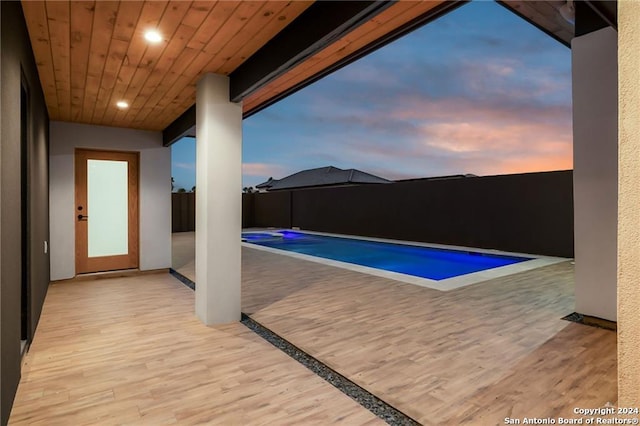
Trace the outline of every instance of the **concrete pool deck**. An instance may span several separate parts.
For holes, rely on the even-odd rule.
[[[572,417],[574,407],[598,408],[617,401],[616,333],[560,320],[574,311],[573,282],[573,265],[568,261],[485,281],[480,284],[444,292],[243,246],[242,310],[254,319],[364,388],[425,425],[504,424],[504,417]],[[195,269],[188,256],[173,249],[179,263],[173,268],[190,278],[195,278]],[[174,234],[175,247],[187,248],[189,235]]]

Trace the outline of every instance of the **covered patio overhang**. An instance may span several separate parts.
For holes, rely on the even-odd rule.
[[[198,193],[196,251],[196,314],[206,325],[240,320],[240,237],[242,120],[364,55],[465,3],[461,1],[341,2],[54,2],[22,2],[39,74],[51,120],[161,132],[164,147],[187,135],[197,137],[197,181]],[[619,242],[609,252],[617,276],[609,276],[617,285],[597,287],[608,294],[602,300],[618,300],[620,364],[631,370],[620,369],[620,405],[639,405],[638,393],[633,386],[640,364],[634,346],[640,339],[633,307],[640,305],[640,294],[632,285],[640,276],[640,272],[628,266],[640,263],[640,252],[631,246],[633,229],[640,229],[638,206],[628,202],[639,166],[623,156],[640,146],[638,134],[632,131],[619,134],[620,151],[614,152],[618,206],[609,205],[608,218],[615,217],[617,225],[606,236]],[[589,1],[575,2],[576,27],[561,19],[559,9],[567,4],[563,1],[504,1],[500,3],[568,46],[574,36],[586,36],[604,28],[617,27],[616,2]],[[631,75],[633,67],[621,63],[616,82],[622,87],[615,106],[621,105],[619,123],[638,122],[630,103],[636,86]],[[619,2],[621,30],[617,38],[619,51],[637,39],[632,23],[640,19],[640,10],[631,2]],[[147,44],[142,37],[147,29],[158,29],[163,39],[156,45]],[[638,54],[626,52],[617,59],[637,64]],[[130,104],[124,111],[115,106],[122,99]],[[618,181],[617,164],[626,171]],[[588,120],[595,111],[587,111],[580,120]],[[587,93],[587,85],[577,88]]]

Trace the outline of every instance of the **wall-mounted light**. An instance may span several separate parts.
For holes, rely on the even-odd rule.
[[[569,23],[575,26],[575,6],[573,0],[567,0],[567,2],[561,6],[558,10],[563,19]]]
[[[144,36],[146,40],[152,43],[158,43],[162,41],[162,37],[160,33],[156,30],[149,30],[145,32]]]

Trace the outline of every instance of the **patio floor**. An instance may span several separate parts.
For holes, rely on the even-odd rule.
[[[573,408],[597,408],[616,401],[616,333],[560,320],[573,311],[573,266],[566,262],[446,292],[442,292],[249,248],[243,248],[242,311],[369,391],[425,425],[504,424],[505,417],[572,417]],[[138,277],[55,284],[49,290],[40,325],[27,358],[11,420],[11,424],[194,424],[375,424],[381,422],[356,403],[239,324],[216,327],[203,327],[193,315],[193,292],[165,273]],[[173,252],[184,264],[174,268],[188,276],[191,258],[179,248],[189,250],[188,235],[179,235]]]
[[[143,424],[149,425],[188,424],[242,425],[324,424],[385,424],[380,419],[274,347],[240,323],[206,328],[194,315],[194,292],[167,273],[89,281],[56,283],[50,286],[34,341],[26,357],[22,376],[9,423],[13,425],[98,425]]]
[[[572,417],[574,407],[600,407],[617,401],[616,333],[565,321],[560,319],[574,311],[573,282],[573,264],[566,262],[488,281],[453,291],[441,292],[369,275],[243,247],[242,310],[254,319],[424,425],[459,424],[504,424],[504,417]]]
[[[446,292],[437,291],[275,254],[244,248],[243,253],[243,309],[256,320],[424,425],[502,424],[505,417],[571,417],[574,407],[599,407],[617,400],[616,373],[616,333],[564,321],[560,319],[573,311],[573,266],[567,262]]]

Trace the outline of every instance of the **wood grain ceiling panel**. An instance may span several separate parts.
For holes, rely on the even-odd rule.
[[[82,81],[74,82],[77,87],[85,91],[84,96],[81,122],[92,123],[94,112],[96,107],[96,103],[102,82],[102,77],[113,32],[115,19],[117,15],[118,7],[118,2],[105,2],[99,1],[93,4],[94,13],[93,22],[91,33],[82,35],[91,40],[88,61],[87,74],[84,83]],[[69,120],[63,115],[59,119],[67,121]],[[50,117],[55,120],[55,117]]]
[[[74,1],[70,3],[70,25],[74,30],[70,33],[71,66],[71,107],[69,120],[74,121],[78,121],[82,118],[85,95],[85,85],[88,68],[91,43],[90,35],[92,31],[94,12],[94,4]]]
[[[143,5],[138,2],[122,2],[119,6],[107,55],[98,95],[93,113],[92,122],[103,122],[112,120],[114,115],[117,110],[113,107],[118,100],[122,99],[122,90],[116,93],[116,87],[118,80],[126,75],[130,77],[132,73],[123,68],[130,62],[129,54],[137,52],[141,53],[146,46],[141,42],[137,42],[137,51],[130,48],[135,47],[131,41],[134,35],[135,26],[141,17],[157,18],[164,8],[165,3],[158,3],[153,9],[145,11],[151,15],[143,14]]]
[[[27,2],[23,4],[23,8],[27,21],[32,47],[36,60],[42,88],[45,96],[49,113],[52,117],[59,116],[59,112],[55,79],[55,75],[52,60],[49,33],[49,28],[45,4],[41,2]]]
[[[296,85],[320,72],[399,27],[439,6],[444,1],[402,1],[387,9],[371,20],[365,23],[331,45],[314,55],[298,66],[274,80],[244,100],[243,107],[245,114]]]
[[[63,2],[46,3],[46,12],[48,19],[51,51],[59,52],[51,57],[54,69],[55,81],[59,111],[63,117],[70,118],[71,104],[70,53],[70,22],[69,3]]]
[[[125,110],[118,110],[114,119],[114,124],[117,126],[125,123],[129,123],[139,110],[141,106],[140,104],[144,102],[143,95],[139,96],[142,89],[146,81],[153,72],[157,73],[162,71],[161,67],[166,63],[167,58],[162,59],[169,46],[173,44],[174,37],[179,40],[179,36],[176,33],[182,19],[191,5],[189,2],[174,2],[168,4],[161,18],[156,27],[166,40],[158,44],[148,44],[144,54],[136,69],[134,74],[122,98],[129,103],[130,107]],[[141,28],[141,33],[144,34],[146,28]]]
[[[51,120],[72,121],[103,125],[162,130],[195,101],[195,84],[204,72],[230,73],[307,8],[313,1],[121,1],[22,1],[23,8]],[[158,29],[165,40],[156,45],[148,43],[143,36],[147,29]],[[115,103],[120,100],[128,101],[130,107],[125,110],[117,109]]]
[[[178,77],[195,58],[198,52],[197,47],[204,47],[204,31],[200,31],[202,24],[217,4],[210,1],[195,2],[182,20],[175,37],[171,41],[162,59],[163,63],[159,65],[146,82],[142,90],[144,103],[133,121],[135,125],[141,126],[154,109],[157,104],[174,85]],[[189,47],[190,43],[197,48]],[[157,110],[156,114],[162,112]]]
[[[142,61],[149,44],[144,38],[143,34],[146,29],[152,29],[157,27],[168,2],[164,2],[132,2],[142,6],[137,18],[134,22],[131,33],[122,35],[124,41],[129,40],[129,44],[109,100],[110,107],[106,110],[100,123],[111,125],[116,125],[114,120],[119,110],[113,106],[120,100],[131,101],[125,98],[125,94],[135,74],[139,67],[143,66]]]

